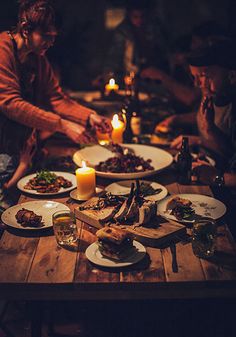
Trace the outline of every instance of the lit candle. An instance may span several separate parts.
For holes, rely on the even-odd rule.
[[[119,119],[117,114],[115,114],[111,122],[113,128],[111,137],[113,142],[116,143],[122,143],[123,141],[124,123],[121,121]]]
[[[116,84],[114,79],[112,77],[109,81],[109,83],[105,85],[105,94],[108,95],[110,95],[108,94],[112,91],[118,91],[119,87],[118,84]]]
[[[77,187],[78,198],[86,200],[93,196],[95,194],[96,180],[95,175],[95,171],[93,168],[87,167],[85,162],[83,160],[82,162],[82,168],[78,168],[76,171]]]

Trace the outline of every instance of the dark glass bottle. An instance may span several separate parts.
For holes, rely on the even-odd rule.
[[[141,132],[141,126],[140,107],[139,96],[138,91],[137,78],[132,77],[132,81],[130,81],[130,85],[126,87],[126,92],[125,105],[124,109],[126,118],[126,129],[124,133],[124,142],[125,142],[129,143],[133,141],[133,136],[138,136]]]
[[[177,156],[177,164],[178,178],[178,182],[182,184],[187,184],[191,183],[191,175],[192,161],[192,157],[189,148],[188,137],[183,137],[181,148],[181,149]]]

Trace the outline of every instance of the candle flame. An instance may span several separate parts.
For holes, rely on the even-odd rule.
[[[86,163],[85,161],[82,161],[82,168],[87,168]]]
[[[118,115],[119,114],[115,114],[113,117],[113,118],[111,123],[114,129],[117,128],[119,128],[120,124],[119,118]]]
[[[115,84],[115,79],[111,78],[109,81],[109,85],[114,86]]]

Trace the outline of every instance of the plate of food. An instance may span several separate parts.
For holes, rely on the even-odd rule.
[[[93,263],[100,266],[105,267],[117,268],[126,267],[134,264],[138,262],[143,259],[146,254],[146,250],[144,246],[140,243],[132,240],[132,235],[126,231],[122,229],[107,226],[97,231],[96,235],[98,240],[87,248],[85,253],[87,258]]]
[[[77,186],[76,182],[76,178],[73,174],[65,172],[53,171],[41,170],[40,172],[36,173],[26,176],[19,180],[17,185],[18,189],[22,191],[30,194],[39,195],[54,195],[63,193],[68,192],[72,190]]]
[[[203,161],[209,164],[209,165],[214,167],[216,164],[215,160],[209,156],[203,153],[197,153],[191,152],[192,160],[192,162]],[[175,162],[177,162],[178,154],[176,154],[174,158]]]
[[[144,180],[140,180],[139,185],[140,190],[139,193],[145,200],[158,201],[162,200],[163,199],[167,196],[168,192],[166,188],[162,185],[155,182],[148,181]],[[120,196],[127,196],[130,194],[132,183],[136,183],[135,182],[134,180],[120,180],[122,181],[115,182],[109,185],[105,188],[105,190],[113,195]]]
[[[32,201],[24,203],[19,204],[11,207],[5,210],[2,214],[1,219],[3,223],[11,227],[23,230],[37,230],[46,229],[53,226],[52,220],[52,216],[55,212],[63,210],[69,210],[69,208],[63,204],[58,202],[42,200]]]
[[[106,147],[100,145],[88,146],[76,152],[73,157],[74,162],[79,166],[82,167],[82,162],[85,161],[87,165],[95,168],[97,175],[106,178],[125,180],[133,179],[137,179],[155,174],[171,165],[173,161],[173,157],[168,152],[158,148],[150,146],[137,144],[123,144],[121,145],[114,145]]]
[[[194,194],[180,194],[167,197],[161,201],[158,205],[158,214],[162,216],[167,219],[173,220],[185,223],[195,222],[199,220],[206,219],[211,219],[216,220],[222,217],[226,212],[226,206],[220,201],[214,198],[204,195]]]

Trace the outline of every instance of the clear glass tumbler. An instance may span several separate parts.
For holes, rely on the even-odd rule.
[[[204,220],[197,222],[193,225],[192,238],[192,245],[193,253],[198,257],[203,258],[207,258],[213,256],[215,251],[216,226],[215,222],[213,221],[202,221]]]
[[[78,232],[76,223],[76,219],[74,213],[69,210],[63,210],[57,212],[53,214],[53,227],[56,240],[59,245],[70,245],[76,242],[78,238]]]

